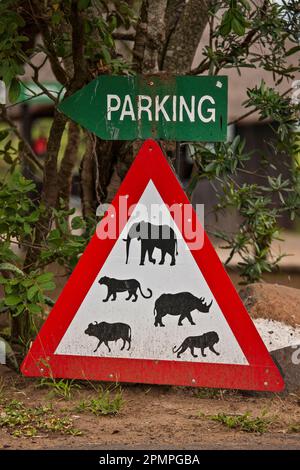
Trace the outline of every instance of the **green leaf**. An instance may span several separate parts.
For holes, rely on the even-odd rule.
[[[23,226],[24,232],[26,234],[30,234],[31,232],[31,226],[27,223],[25,222]]]
[[[20,296],[12,295],[8,295],[10,296],[5,297],[5,304],[9,306],[13,306],[17,305],[22,302],[22,298],[18,297]]]
[[[72,229],[76,230],[84,227],[84,223],[83,219],[79,216],[77,216],[72,219],[71,224]]]
[[[49,240],[59,240],[61,237],[60,231],[57,229],[52,230],[49,234]]]
[[[40,285],[41,289],[44,290],[51,290],[55,289],[56,285],[53,281],[48,281],[48,282],[41,284]]]
[[[53,273],[49,272],[47,272],[40,275],[36,278],[36,282],[39,284],[43,284],[44,283],[52,280],[53,278]]]
[[[79,0],[78,3],[78,8],[80,11],[85,9],[89,7],[91,2],[91,0]]]
[[[16,39],[20,42],[28,42],[29,40],[29,38],[23,35],[18,35]]]
[[[285,55],[287,56],[285,57],[292,55],[297,52],[300,51],[300,46],[298,45],[299,46],[295,46],[288,50]]]
[[[240,0],[240,1],[244,7],[245,7],[247,11],[250,11],[251,9],[249,2],[246,0]]]
[[[0,271],[7,271],[14,272],[14,273],[19,275],[24,276],[24,275],[23,271],[14,265],[10,263],[0,263]]]
[[[56,26],[57,25],[61,22],[63,18],[63,14],[60,10],[56,11],[52,14],[51,18],[52,24]]]
[[[214,171],[217,165],[218,164],[214,161],[212,162],[211,162],[207,165],[205,166],[204,170],[205,172],[209,172]]]
[[[223,15],[220,29],[220,34],[225,37],[226,36],[230,33],[232,27],[231,25],[233,17],[233,16],[230,10],[229,10]]]
[[[35,281],[32,279],[28,278],[23,281],[22,282],[22,286],[26,287],[26,288],[34,284]]]
[[[117,27],[117,20],[116,16],[112,16],[110,20],[110,22],[109,27],[110,31],[114,31]]]
[[[19,304],[16,309],[13,315],[14,317],[20,315],[24,310],[25,309],[25,305],[23,304]]]
[[[43,310],[42,309],[39,305],[35,304],[31,303],[33,304],[28,304],[27,307],[30,313],[35,314],[39,313]]]
[[[20,94],[21,90],[20,82],[15,78],[13,78],[10,85],[9,90],[9,100],[11,103],[15,103],[17,100]]]
[[[46,296],[44,296],[44,301],[46,305],[50,306],[54,306],[55,304],[55,303],[50,297]]]
[[[111,61],[111,56],[109,51],[106,47],[102,46],[101,48],[102,54],[106,64],[109,64]]]
[[[35,295],[38,291],[39,290],[38,286],[34,285],[30,287],[27,292],[27,296],[28,300],[32,300]]]
[[[9,130],[7,129],[3,130],[1,130],[0,133],[0,141],[4,140],[9,134]]]
[[[239,22],[236,18],[233,18],[231,25],[233,30],[237,35],[242,36],[245,34],[245,28],[243,24]]]

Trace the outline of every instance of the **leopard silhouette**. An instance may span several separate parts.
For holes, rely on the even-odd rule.
[[[130,300],[133,296],[132,302],[136,302],[138,298],[137,291],[139,290],[142,296],[147,299],[152,297],[152,291],[148,288],[149,295],[147,296],[142,292],[140,284],[136,279],[121,280],[104,276],[99,279],[99,285],[107,285],[107,295],[103,302],[107,302],[112,296],[111,300],[115,301],[117,297],[117,293],[124,292],[128,291],[128,297],[126,297],[126,300]]]

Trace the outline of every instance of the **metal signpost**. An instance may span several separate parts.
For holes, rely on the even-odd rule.
[[[266,348],[186,196],[170,167],[159,145],[149,138],[143,144],[118,192],[64,288],[60,296],[22,364],[22,373],[29,376],[45,376],[126,382],[169,384],[274,391],[282,390],[284,383]],[[226,137],[226,79],[221,77],[175,77],[165,81],[161,78],[100,77],[82,90],[65,100],[60,108],[75,120],[104,138],[146,138],[151,134],[157,138],[201,140],[220,140]]]

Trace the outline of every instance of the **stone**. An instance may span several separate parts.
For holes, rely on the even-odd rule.
[[[285,392],[289,393],[300,389],[300,289],[293,288],[277,284],[260,283],[256,283],[240,289],[239,294],[255,324],[271,355],[282,375],[286,385]]]
[[[278,349],[271,352],[271,356],[278,367],[285,382],[285,392],[292,392],[300,390],[300,343],[296,346],[295,346]]]
[[[277,284],[259,283],[253,283],[239,290],[239,294],[250,315],[254,319],[263,318],[285,323],[293,327],[300,326],[300,289],[293,288]]]

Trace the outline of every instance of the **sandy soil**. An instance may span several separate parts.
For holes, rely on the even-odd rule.
[[[84,449],[123,449],[127,448],[166,449],[170,448],[189,449],[255,448],[264,449],[300,449],[300,433],[292,431],[291,426],[300,426],[300,392],[281,396],[274,394],[263,395],[238,392],[203,390],[181,387],[134,385],[126,385],[122,386],[125,403],[120,412],[113,416],[96,416],[86,410],[80,414],[76,408],[81,401],[97,397],[93,387],[99,384],[81,384],[81,389],[74,391],[70,400],[49,397],[49,388],[37,388],[39,380],[23,378],[3,367],[0,371],[3,383],[0,410],[3,414],[3,403],[15,399],[21,401],[27,406],[39,406],[52,403],[57,417],[68,417],[72,419],[74,426],[83,433],[79,436],[72,436],[59,433],[40,433],[34,437],[14,437],[3,427],[0,432],[0,449],[39,449],[43,448],[58,449]],[[265,415],[271,422],[268,432],[263,434],[251,433],[229,428],[213,420],[208,416],[220,413],[233,414],[242,414],[250,411],[252,417]]]

